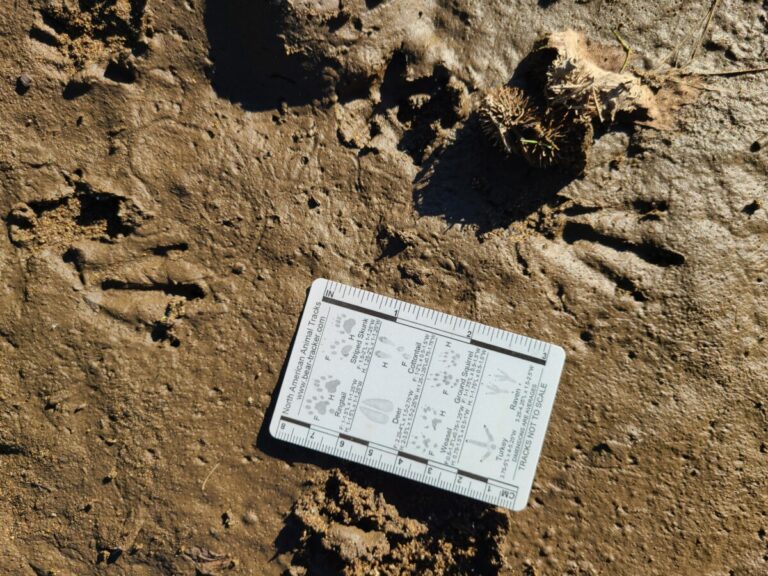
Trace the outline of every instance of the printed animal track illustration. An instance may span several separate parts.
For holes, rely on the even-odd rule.
[[[432,457],[434,454],[434,449],[438,448],[439,444],[434,441],[431,436],[423,433],[419,433],[417,445]]]
[[[493,377],[497,382],[512,383],[517,384],[517,381],[513,378],[505,371],[501,369],[497,369],[497,370]]]
[[[485,461],[491,454],[495,452],[498,446],[494,441],[494,437],[491,433],[487,425],[483,425],[484,430],[486,437],[486,441],[478,440],[471,440],[469,439],[465,440],[466,443],[481,447],[482,448],[486,448],[486,451],[480,459],[481,462]]]
[[[352,334],[356,323],[355,319],[347,317],[345,314],[340,314],[335,320],[334,324],[339,331],[343,334],[348,335]]]
[[[439,359],[441,363],[450,367],[454,368],[458,366],[458,363],[461,357],[461,354],[451,349],[447,349],[439,354]]]
[[[439,412],[430,407],[425,407],[422,413],[422,420],[426,422],[425,427],[430,428],[436,431],[440,423],[442,423],[445,412],[443,411]]]
[[[497,371],[490,377],[498,382],[509,384],[515,386],[519,386],[519,382],[513,378],[506,372],[498,368]],[[500,386],[492,382],[485,385],[487,390],[486,395],[513,394],[514,390],[509,388]]]
[[[325,415],[328,411],[328,406],[330,405],[330,401],[325,399],[321,396],[312,396],[309,400],[309,402],[306,408],[308,414],[313,417],[317,415]]]
[[[393,403],[389,400],[384,398],[370,398],[360,402],[360,411],[370,420],[378,424],[386,424],[389,420],[389,415],[392,411],[394,407]]]
[[[334,340],[329,347],[329,349],[331,356],[335,356],[339,355],[345,358],[349,357],[355,347],[351,344],[340,340]]]
[[[328,392],[332,394],[336,393],[341,383],[339,380],[330,376],[322,376],[312,381],[316,389],[321,392],[323,388]]]
[[[494,383],[490,383],[486,385],[487,390],[486,395],[512,394],[514,391],[509,389],[500,387]]]
[[[459,383],[455,376],[446,370],[442,370],[430,375],[428,379],[432,388],[454,388]]]
[[[382,350],[378,350],[374,353],[376,357],[384,359],[392,358],[395,352],[399,354],[404,360],[411,360],[411,354],[407,353],[405,347],[399,346],[394,342],[385,336],[380,336],[378,341],[389,349],[389,351]]]

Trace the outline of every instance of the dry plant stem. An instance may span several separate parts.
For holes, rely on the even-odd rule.
[[[619,71],[619,73],[623,73],[625,70],[631,56],[633,52],[631,47],[629,45],[620,35],[617,30],[611,30],[614,36],[621,45],[625,52],[625,58]]]
[[[690,57],[686,65],[688,65],[694,60],[697,55],[698,51],[703,43],[705,36],[711,25],[715,13],[720,3],[720,0],[713,0],[706,16],[704,25],[697,40],[696,44],[695,44]]]
[[[601,108],[599,104],[599,103],[596,92],[594,87],[592,87],[591,92],[592,99],[595,106],[595,110],[597,111],[598,117],[601,123],[605,122],[604,121],[604,120]]]
[[[696,44],[692,50],[687,62],[682,66],[679,65],[679,61],[680,53],[683,47],[692,37],[694,33],[694,29],[689,30],[673,49],[660,63],[656,68],[657,70],[664,65],[668,64],[675,68],[680,68],[689,65],[693,60],[701,45],[719,4],[721,0],[713,0],[706,15]]]
[[[205,491],[205,487],[208,481],[217,468],[219,467],[220,463],[216,463],[206,476],[202,483],[201,488],[203,492]]]
[[[734,77],[743,75],[764,73],[768,71],[768,66],[764,67],[759,67],[740,70],[736,70],[713,72],[684,72],[682,76],[695,76],[704,77],[708,76],[713,77]]]

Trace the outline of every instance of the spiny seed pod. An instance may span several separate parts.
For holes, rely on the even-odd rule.
[[[520,89],[507,87],[497,87],[489,90],[483,99],[478,110],[481,128],[485,135],[508,153],[512,153],[515,149],[507,139],[507,133],[512,126],[534,122],[537,115],[527,96]]]
[[[590,118],[576,114],[564,114],[556,112],[561,119],[561,131],[563,135],[558,141],[557,164],[571,172],[578,174],[582,173],[586,168],[588,155],[594,140],[594,128]]]
[[[546,92],[549,106],[564,108],[575,114],[603,120],[602,113],[604,106],[602,102],[603,94],[596,87],[594,78],[587,74],[575,64],[567,60],[563,64],[557,59],[550,67],[546,75],[547,79]]]
[[[521,89],[512,87],[500,87],[489,90],[479,107],[478,112],[481,128],[484,134],[507,153],[520,155],[530,164],[537,167],[545,167],[560,164],[559,156],[560,144],[564,137],[562,123],[555,118],[544,114],[536,107]]]

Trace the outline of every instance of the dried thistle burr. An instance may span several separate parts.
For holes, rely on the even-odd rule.
[[[520,155],[531,164],[538,167],[547,167],[558,164],[560,149],[564,135],[561,125],[553,118],[544,114],[521,89],[507,86],[489,90],[483,99],[478,111],[481,128],[484,134],[493,141],[506,153]]]
[[[628,116],[652,121],[658,117],[659,112],[653,92],[643,82],[641,78],[632,72],[623,70],[626,63],[625,53],[617,46],[605,46],[589,41],[582,33],[571,30],[550,34],[538,43],[534,50],[551,52],[553,57],[546,71],[545,96],[549,107],[561,107],[573,113],[575,117],[582,116],[602,124],[612,124],[618,114],[624,113]]]
[[[536,44],[531,54],[540,65],[532,73],[530,85],[538,87],[530,92],[517,87],[497,87],[487,91],[478,108],[478,115],[483,133],[507,154],[520,156],[533,166],[542,168],[559,167],[579,173],[585,169],[594,137],[595,125],[608,130],[620,113],[633,122],[642,120],[651,125],[659,122],[659,109],[654,94],[634,72],[623,72],[627,58],[620,48],[603,46],[591,42],[578,32],[568,30],[548,35]]]

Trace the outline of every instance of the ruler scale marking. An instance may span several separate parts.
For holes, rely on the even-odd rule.
[[[291,351],[269,429],[276,438],[496,505],[520,511],[527,503],[564,361],[563,349],[541,341],[364,290],[321,279],[312,284]]]

